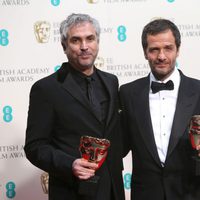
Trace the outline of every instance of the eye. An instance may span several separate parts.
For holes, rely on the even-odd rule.
[[[149,53],[154,53],[158,52],[158,48],[150,48],[149,51]]]
[[[79,38],[75,37],[72,37],[70,40],[71,43],[76,44],[79,42]]]
[[[90,36],[86,38],[88,39],[86,40],[91,41],[93,41],[97,38],[93,35]]]
[[[77,43],[78,41],[78,39],[74,39],[73,38],[72,43]]]
[[[104,150],[100,150],[99,153],[100,155],[104,155],[106,151]]]
[[[84,141],[83,146],[88,148],[92,146],[91,142],[85,142]]]
[[[173,46],[167,46],[165,49],[169,51],[173,50],[174,49]]]

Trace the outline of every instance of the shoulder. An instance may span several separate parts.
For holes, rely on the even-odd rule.
[[[184,86],[190,88],[192,90],[200,90],[200,80],[196,79],[192,77],[189,77],[185,75],[179,70],[180,71],[181,79],[181,84],[182,84],[186,85]]]
[[[53,83],[56,78],[56,72],[54,72],[54,73],[49,75],[49,76],[44,77],[36,81],[32,86],[32,88],[41,87],[50,87]]]
[[[103,79],[107,81],[114,82],[118,84],[118,77],[116,75],[103,71],[99,69],[96,69],[97,74]]]
[[[130,92],[130,90],[133,91],[138,91],[138,89],[145,88],[143,87],[149,86],[149,80],[148,75],[147,77],[143,77],[135,80],[131,82],[124,84],[120,86],[120,91],[123,91]]]
[[[48,76],[42,78],[35,82],[32,87],[40,86],[43,87],[52,87],[54,85],[58,85],[62,83],[65,79],[68,73],[68,66],[69,64],[67,63],[63,63],[61,67],[56,71]]]
[[[101,70],[96,68],[97,73],[101,75],[101,76],[110,77],[108,78],[118,79],[117,76],[108,72],[104,71]]]

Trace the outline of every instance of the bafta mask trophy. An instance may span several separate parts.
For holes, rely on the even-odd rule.
[[[189,127],[189,134],[191,143],[193,148],[196,149],[197,145],[200,145],[200,115],[196,115],[192,116]],[[199,155],[198,157],[197,155],[196,159],[200,159]]]
[[[42,173],[40,179],[41,177],[41,185],[44,193],[47,194],[48,194],[48,190],[49,180],[49,174],[46,172],[44,172]]]
[[[108,149],[110,145],[110,141],[106,139],[102,139],[89,136],[82,136],[80,140],[80,145],[79,149],[82,157],[83,158],[90,162],[93,162],[98,164],[98,170],[106,159]],[[79,193],[85,195],[93,196],[96,192],[97,187],[99,178],[101,178],[99,176],[95,175],[95,176],[85,181],[85,180],[80,182],[79,189]]]

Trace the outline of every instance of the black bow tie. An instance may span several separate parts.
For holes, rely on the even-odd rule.
[[[165,83],[161,83],[152,81],[151,85],[152,93],[156,93],[162,90],[173,90],[174,89],[174,85],[172,81],[170,79],[169,81]]]

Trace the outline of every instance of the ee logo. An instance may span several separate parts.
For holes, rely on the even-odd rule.
[[[117,29],[118,35],[118,40],[122,42],[124,42],[126,39],[127,38],[126,33],[126,27],[121,25],[121,27],[120,25]]]
[[[5,29],[0,29],[0,45],[3,46],[7,46],[9,42],[8,38],[8,34],[9,35],[7,30]]]
[[[54,6],[56,6],[60,5],[60,0],[51,0],[51,4]]]
[[[6,185],[6,196],[11,199],[15,197],[16,194],[15,189],[15,183],[10,181],[10,183],[9,181]]]
[[[54,67],[54,70],[55,72],[62,66],[58,65]]]
[[[131,188],[131,179],[132,175],[130,173],[126,173],[125,175],[124,173],[124,188],[128,190]]]
[[[3,109],[3,120],[6,122],[11,122],[13,118],[12,111],[12,107],[7,105],[7,107],[6,105]]]

